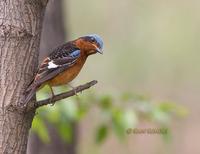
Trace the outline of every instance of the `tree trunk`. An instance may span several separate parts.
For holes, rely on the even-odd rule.
[[[5,153],[20,154],[26,153],[26,149],[29,129],[30,129],[35,110],[31,110],[28,112],[26,112],[26,108],[19,107],[19,103],[23,102],[24,98],[23,94],[25,89],[30,82],[33,77],[37,67],[38,63],[38,53],[42,23],[43,15],[47,0],[0,0],[0,76],[0,143],[0,152],[1,154]]]

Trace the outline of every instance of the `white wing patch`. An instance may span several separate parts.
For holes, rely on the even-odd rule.
[[[59,65],[54,64],[53,61],[50,61],[48,64],[48,69],[57,68]]]

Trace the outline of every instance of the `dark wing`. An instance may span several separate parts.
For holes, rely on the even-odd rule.
[[[46,81],[51,79],[68,68],[72,66],[73,66],[73,65],[77,59],[78,58],[72,57],[62,57],[64,58],[60,58],[55,60],[49,60],[49,61],[46,65],[39,69],[39,70],[34,81],[34,84],[39,85],[40,85]]]
[[[60,46],[53,51],[41,64],[39,68],[36,76],[34,80],[31,85],[30,85],[26,91],[28,92],[29,91],[34,87],[38,87],[45,82],[53,78],[59,74],[60,73],[72,66],[76,61],[80,55],[80,50],[72,45],[66,44],[61,46]]]

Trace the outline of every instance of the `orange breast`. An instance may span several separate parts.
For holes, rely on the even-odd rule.
[[[57,86],[69,83],[71,81],[78,75],[85,62],[86,58],[81,58],[79,59],[78,59],[74,65],[65,71],[61,73],[54,78],[48,81],[48,84],[51,86]]]

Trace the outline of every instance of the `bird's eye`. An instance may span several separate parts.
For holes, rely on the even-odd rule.
[[[91,37],[90,41],[91,39],[91,42],[95,42],[95,38]]]

